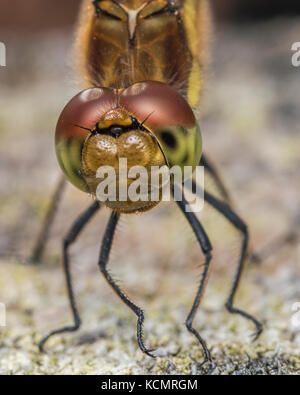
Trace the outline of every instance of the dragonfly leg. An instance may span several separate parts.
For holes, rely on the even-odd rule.
[[[209,204],[225,217],[232,225],[242,233],[243,237],[240,256],[239,261],[238,269],[236,273],[232,288],[229,296],[226,303],[226,307],[229,312],[233,314],[238,314],[251,321],[256,325],[256,331],[253,336],[255,342],[261,334],[263,330],[262,324],[255,318],[251,315],[244,311],[236,308],[233,306],[235,297],[240,283],[243,271],[245,266],[247,253],[248,243],[249,238],[248,229],[246,225],[240,217],[226,204],[222,202],[216,198],[206,191],[204,191],[204,195],[205,201]],[[196,186],[193,182],[193,189],[195,190]]]
[[[151,353],[155,350],[150,350],[145,347],[143,339],[143,330],[144,314],[142,310],[131,301],[128,297],[120,288],[115,282],[111,275],[107,270],[107,264],[110,252],[112,245],[114,235],[118,221],[120,217],[119,213],[113,212],[109,220],[104,236],[100,252],[99,261],[99,265],[100,269],[106,280],[115,292],[128,307],[136,314],[138,318],[137,325],[137,337],[139,346],[142,351],[149,356],[156,357]]]
[[[231,198],[229,193],[214,165],[212,163],[206,156],[203,153],[200,162],[200,166],[204,166],[205,170],[206,169],[213,179],[222,197],[227,204],[231,204]]]
[[[208,237],[200,222],[198,220],[194,213],[186,212],[186,203],[184,199],[176,202],[179,207],[185,216],[192,228],[196,236],[205,257],[205,263],[201,281],[192,307],[188,316],[186,320],[186,326],[189,331],[197,338],[201,345],[203,349],[205,355],[205,359],[201,366],[205,364],[206,362],[211,361],[211,356],[206,344],[204,340],[193,326],[193,322],[197,311],[201,302],[202,298],[204,294],[210,272],[211,260],[211,255],[212,247]]]
[[[52,225],[60,202],[66,185],[66,181],[63,175],[59,180],[59,181],[56,187],[47,212],[42,224],[40,231],[34,245],[30,258],[30,262],[35,263],[40,263],[43,257],[44,252],[47,241],[48,241],[50,229]]]
[[[74,322],[73,326],[67,326],[60,329],[55,330],[49,333],[39,344],[39,348],[41,352],[44,352],[44,347],[49,338],[55,335],[60,334],[67,332],[74,332],[80,328],[81,322],[76,303],[72,283],[72,279],[70,269],[69,250],[70,246],[74,243],[81,232],[87,224],[100,208],[100,203],[96,201],[83,213],[82,213],[74,223],[66,237],[64,238],[63,245],[63,263],[69,300]]]
[[[204,166],[213,179],[218,190],[224,202],[232,207],[232,202],[229,191],[224,184],[215,167],[209,159],[203,154],[200,163],[201,166]],[[248,259],[250,263],[255,264],[259,264],[268,256],[273,254],[275,250],[279,250],[282,245],[289,243],[281,240],[279,244],[276,239],[276,241],[274,244],[275,248],[271,245],[266,248],[262,253],[257,253],[250,250],[248,254]],[[285,239],[289,240],[294,238],[294,233],[287,234]]]

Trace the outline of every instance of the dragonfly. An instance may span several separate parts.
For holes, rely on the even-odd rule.
[[[46,343],[52,336],[76,331],[80,328],[81,322],[74,293],[70,265],[69,249],[92,218],[105,204],[112,210],[104,234],[99,257],[99,268],[105,279],[119,297],[137,317],[137,338],[140,349],[149,356],[155,357],[154,351],[146,347],[143,336],[144,312],[127,295],[116,282],[108,270],[108,262],[115,232],[120,216],[144,212],[151,209],[160,202],[124,200],[118,196],[114,202],[102,202],[95,197],[99,183],[96,170],[107,165],[117,168],[119,156],[125,157],[131,166],[144,165],[148,172],[152,165],[203,166],[211,174],[223,197],[219,198],[204,189],[204,200],[240,231],[242,237],[238,267],[226,305],[228,312],[242,316],[255,324],[254,340],[259,337],[263,329],[262,324],[250,314],[234,306],[235,299],[247,256],[249,233],[246,224],[231,206],[228,193],[215,168],[202,152],[200,127],[195,115],[202,94],[208,47],[208,38],[211,21],[208,0],[83,0],[76,40],[78,67],[86,88],[67,103],[59,118],[56,131],[56,155],[65,178],[83,192],[91,194],[94,198],[90,207],[77,218],[63,242],[63,262],[67,288],[74,324],[50,332],[39,344],[40,351],[44,352]],[[205,363],[213,360],[207,344],[194,325],[195,316],[202,300],[209,277],[212,261],[212,246],[204,228],[194,212],[185,210],[187,203],[184,196],[176,204],[186,218],[196,237],[205,259],[201,280],[185,323],[188,331],[196,338],[203,350]],[[172,183],[172,193],[183,186]],[[196,182],[193,178],[191,191],[197,190]],[[64,184],[62,181],[55,198],[60,194]]]

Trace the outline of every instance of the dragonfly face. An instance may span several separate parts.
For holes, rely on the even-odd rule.
[[[127,159],[128,171],[135,166],[142,166],[148,173],[149,179],[148,187],[151,191],[151,169],[155,166],[190,166],[195,167],[199,162],[201,154],[201,137],[198,125],[190,106],[174,89],[164,84],[152,81],[135,84],[126,89],[93,88],[83,91],[72,99],[64,109],[58,122],[56,133],[56,150],[59,163],[66,176],[75,186],[84,191],[95,194],[100,181],[97,176],[98,169],[109,166],[119,173],[120,159]],[[121,212],[128,212],[145,211],[158,203],[150,200],[135,202],[129,199],[121,201],[118,194],[115,202],[107,201],[108,207]],[[135,180],[127,178],[128,187]],[[119,186],[117,177],[117,191]]]

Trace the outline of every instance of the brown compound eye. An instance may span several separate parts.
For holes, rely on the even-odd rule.
[[[202,148],[202,143],[200,129],[191,107],[183,97],[176,91],[168,85],[158,82],[150,81],[146,82],[137,83],[124,90],[120,95],[119,102],[128,111],[133,114],[143,125],[146,128],[152,132],[158,140],[170,167],[177,165],[181,167],[190,166],[194,168],[199,164]]]
[[[78,125],[88,129],[93,129],[101,117],[107,112],[116,106],[117,101],[117,97],[112,89],[106,88],[93,88],[82,91],[70,100],[63,110],[58,121],[56,131],[56,145],[62,140],[72,137],[80,136],[85,131],[82,129],[77,127]]]
[[[171,87],[163,83],[153,81],[149,81],[135,84],[126,89],[121,93],[119,101],[121,106],[123,106],[140,120],[145,120],[149,127],[153,127],[165,125],[172,126],[179,125],[188,128],[194,125],[196,120],[193,111],[185,99],[175,90]]]
[[[74,185],[83,191],[88,192],[88,188],[82,173],[82,164],[81,155],[85,140],[91,133],[91,131],[104,114],[116,106],[117,98],[113,90],[106,88],[93,88],[82,91],[77,95],[66,105],[61,114],[57,124],[55,140],[57,158],[61,168],[69,181]]]

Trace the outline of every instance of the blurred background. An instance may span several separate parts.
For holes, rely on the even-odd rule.
[[[39,356],[35,343],[50,330],[70,322],[62,270],[60,246],[62,238],[78,214],[90,204],[90,198],[68,186],[51,233],[43,264],[35,267],[25,263],[30,252],[60,173],[55,157],[53,139],[57,119],[65,103],[82,88],[73,66],[72,45],[80,1],[0,0],[0,39],[7,47],[7,67],[0,67],[0,300],[7,307],[7,327],[0,329],[0,373],[185,373],[198,372],[193,359],[202,359],[198,347],[186,332],[183,323],[196,289],[203,257],[185,221],[174,207],[162,205],[147,214],[123,218],[118,229],[110,265],[129,293],[148,312],[145,330],[148,342],[170,353],[182,346],[181,354],[151,362],[138,351],[135,339],[135,318],[115,296],[98,273],[97,258],[100,243],[109,212],[104,209],[92,222],[72,249],[73,276],[84,323],[83,330],[78,334],[52,339],[49,356]],[[265,326],[264,335],[256,345],[250,344],[251,324],[237,317],[229,317],[222,307],[233,278],[240,247],[240,235],[208,206],[200,216],[214,244],[214,269],[203,307],[198,314],[197,324],[219,362],[215,374],[228,373],[270,374],[299,373],[300,326],[294,325],[293,308],[300,299],[300,250],[297,238],[300,221],[300,85],[300,68],[292,65],[292,44],[300,41],[300,3],[293,1],[243,0],[212,0],[215,29],[212,45],[212,64],[207,76],[200,114],[205,150],[215,163],[231,193],[235,207],[248,224],[251,235],[251,249],[260,252],[272,243],[279,247],[287,234],[294,235],[294,242],[276,250],[259,265],[248,264],[236,304],[260,318]],[[213,187],[207,177],[207,186]]]

